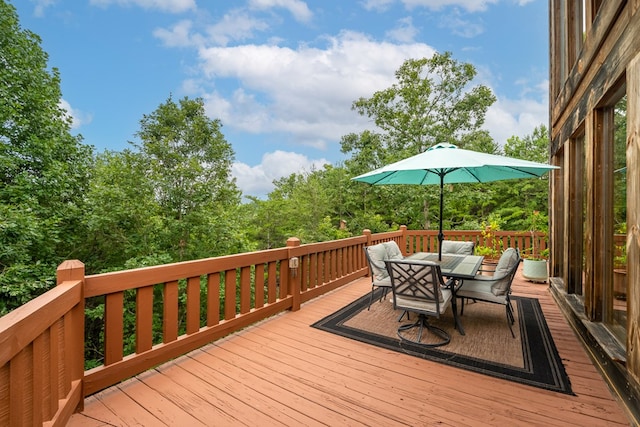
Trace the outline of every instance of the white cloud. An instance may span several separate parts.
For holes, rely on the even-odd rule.
[[[34,11],[34,15],[37,17],[43,17],[45,13],[45,9],[55,4],[57,0],[37,0],[33,2],[35,3]]]
[[[374,10],[379,12],[383,12],[387,10],[396,0],[365,0],[361,2],[361,3],[366,10]]]
[[[90,0],[91,5],[106,7],[115,4],[121,6],[138,6],[147,9],[155,9],[171,13],[180,13],[196,9],[196,5],[195,0]]]
[[[249,195],[257,197],[264,197],[274,189],[273,181],[290,175],[293,173],[301,173],[308,172],[322,168],[322,166],[329,163],[324,159],[319,159],[313,160],[304,155],[292,152],[278,151],[263,154],[261,163],[256,166],[250,166],[244,163],[239,162],[232,164],[232,174],[236,179],[237,185],[242,191],[244,195]]]
[[[484,32],[484,27],[479,23],[472,22],[468,19],[463,19],[458,11],[456,10],[451,14],[443,15],[440,22],[440,26],[447,28],[454,34],[466,38],[473,38]]]
[[[274,43],[230,45],[235,41],[252,37],[252,32],[264,30],[260,22],[238,10],[229,13],[215,25],[206,28],[203,33],[196,33],[189,22],[183,21],[165,32],[157,31],[156,35],[168,45],[197,47],[198,71],[183,82],[183,90],[191,95],[204,97],[207,115],[220,119],[226,128],[233,132],[258,134],[266,145],[272,140],[290,147],[291,151],[275,151],[266,155],[254,166],[240,162],[233,164],[233,173],[244,194],[263,196],[273,189],[272,181],[309,167],[326,163],[325,159],[313,160],[299,153],[308,147],[329,152],[336,151],[334,145],[345,135],[373,127],[373,122],[351,110],[352,103],[360,97],[366,97],[395,83],[395,72],[406,59],[431,57],[436,50],[424,43],[412,42],[416,31],[410,18],[398,21],[397,32],[387,33],[405,42],[400,43],[375,40],[365,34],[347,31],[294,47]],[[507,98],[497,93],[498,100],[488,111],[484,127],[501,146],[512,135],[524,136],[531,133],[535,127],[547,122],[546,82],[534,83],[522,80],[520,96]],[[497,79],[484,65],[477,65],[478,75],[475,82],[491,86]],[[281,3],[264,1],[259,3],[264,7]],[[489,2],[467,2],[468,7]],[[459,21],[457,25],[462,28],[466,24]]]
[[[201,65],[204,76],[212,81],[221,78],[238,80],[238,90],[227,96],[228,102],[223,101],[219,93],[208,94],[207,111],[216,112],[226,126],[254,133],[288,133],[299,144],[321,147],[329,141],[337,141],[345,134],[359,131],[372,124],[351,110],[352,103],[361,96],[368,96],[393,84],[395,71],[408,58],[431,57],[434,49],[423,43],[397,44],[374,41],[359,33],[345,32],[335,37],[329,37],[323,48],[304,46],[294,49],[286,47],[263,45],[246,45],[231,47],[213,47],[200,50]]]
[[[275,8],[277,7],[286,9],[292,14],[297,21],[304,22],[310,21],[313,15],[305,2],[298,0],[250,0],[249,4],[251,8],[262,10]]]
[[[495,141],[501,146],[505,144],[508,138],[515,136],[523,137],[532,133],[535,128],[542,124],[549,127],[548,120],[547,86],[543,95],[538,100],[530,98],[522,97],[518,99],[499,98],[487,111],[484,128],[487,129]]]
[[[79,110],[72,108],[69,102],[63,99],[61,99],[59,103],[59,107],[63,109],[67,112],[67,116],[72,119],[72,129],[76,129],[84,125],[86,125],[92,122],[93,118],[91,114],[85,113]]]
[[[499,2],[499,0],[401,0],[404,5],[409,9],[417,7],[425,7],[434,10],[439,10],[446,7],[459,7],[464,9],[469,12],[478,12],[485,11],[490,4],[495,4]]]
[[[179,47],[198,46],[202,41],[198,35],[191,35],[192,23],[190,20],[181,20],[171,27],[170,29],[158,28],[153,31],[153,35],[162,41],[165,46],[170,47]]]
[[[244,11],[240,10],[234,10],[224,15],[225,16],[219,22],[209,27],[207,30],[209,37],[215,44],[225,46],[231,41],[244,40],[249,39],[254,37],[254,31],[264,31],[268,29],[268,25],[264,22],[253,17]]]
[[[418,29],[413,25],[412,19],[410,16],[399,20],[397,26],[393,29],[386,32],[387,37],[400,42],[405,43],[413,42],[415,38],[418,33]]]
[[[419,7],[427,8],[433,10],[440,10],[447,7],[459,7],[469,12],[481,12],[486,10],[489,5],[498,3],[501,0],[363,0],[361,3],[366,10],[374,10],[380,12],[386,11],[391,5],[397,1],[401,2],[407,9],[413,9]],[[534,0],[515,0],[518,4],[522,6]]]

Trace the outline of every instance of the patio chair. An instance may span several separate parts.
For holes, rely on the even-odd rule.
[[[460,241],[442,240],[442,254],[452,254],[473,255],[475,243],[471,241]]]
[[[403,255],[395,241],[389,241],[378,244],[364,247],[365,255],[369,266],[372,282],[370,298],[368,309],[369,310],[373,301],[375,290],[381,288],[383,292],[380,297],[379,301],[386,297],[387,293],[391,288],[391,281],[385,264],[385,260],[390,259],[404,259]]]
[[[521,259],[519,251],[513,248],[507,248],[500,257],[492,276],[477,274],[474,279],[467,279],[463,280],[456,292],[456,297],[462,299],[461,308],[461,315],[463,315],[465,299],[471,299],[475,301],[481,301],[490,303],[501,304],[505,306],[507,319],[511,334],[515,338],[512,326],[515,322],[510,296],[512,283]]]
[[[429,323],[428,317],[440,318],[451,304],[452,298],[452,289],[446,287],[438,264],[429,261],[411,260],[387,260],[385,263],[391,279],[394,309],[399,309],[419,314],[415,322],[401,325],[396,332],[401,340],[408,341],[428,347],[436,347],[448,344],[451,336],[444,330]],[[425,330],[435,335],[436,341],[429,339],[428,343],[422,341],[422,335]],[[418,328],[416,339],[415,334],[414,328]]]

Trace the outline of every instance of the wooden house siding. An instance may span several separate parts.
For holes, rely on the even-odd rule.
[[[549,161],[563,169],[552,172],[550,208],[550,235],[552,284],[573,322],[597,355],[598,363],[610,382],[625,398],[637,419],[640,414],[640,335],[638,322],[640,310],[640,167],[638,160],[640,149],[638,138],[640,122],[640,42],[640,0],[584,1],[550,0],[550,92],[549,103],[551,140]],[[620,310],[627,316],[623,334],[611,324],[612,307],[617,304],[614,288],[614,252],[612,207],[614,174],[613,161],[614,104],[626,94],[626,231],[626,307]]]

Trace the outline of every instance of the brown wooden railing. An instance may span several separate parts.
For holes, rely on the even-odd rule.
[[[511,247],[520,249],[523,258],[540,258],[548,246],[546,233],[540,232],[518,231],[493,231],[489,234],[481,231],[469,230],[450,230],[445,233],[445,240],[468,241],[474,241],[476,250],[477,251],[485,249],[485,253],[480,254],[487,256],[492,253],[494,257],[498,257],[501,252],[506,248]],[[438,252],[438,247],[437,232],[432,230],[411,230],[406,232],[406,253],[423,252]]]
[[[302,303],[366,275],[368,271],[363,250],[365,246],[392,240],[407,254],[419,251],[437,252],[437,231],[410,231],[403,226],[398,231],[374,234],[366,230],[361,236],[326,242],[301,245],[297,238],[290,238],[286,247],[282,248],[88,276],[84,275],[84,266],[79,260],[67,261],[58,268],[58,286],[0,319],[0,426],[32,424],[64,425],[72,413],[82,409],[84,397],[273,315],[286,310],[299,310]],[[84,372],[85,303],[95,298],[104,299],[104,364]],[[531,248],[532,233],[497,232],[491,241],[484,241],[481,231],[446,231],[446,239],[474,241],[477,246],[487,244]],[[134,350],[126,354],[125,308],[131,304],[135,307]],[[162,331],[153,331],[154,317],[162,318]],[[546,248],[545,235],[536,235],[540,249]]]
[[[61,426],[65,425],[72,413],[83,408],[84,342],[84,299],[83,292],[84,266],[79,261],[65,261],[58,270],[57,287],[0,318],[0,426],[44,425]]]

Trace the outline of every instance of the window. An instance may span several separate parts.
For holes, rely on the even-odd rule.
[[[612,229],[611,249],[612,283],[611,289],[606,290],[611,293],[611,297],[604,300],[608,302],[605,311],[605,321],[616,337],[624,344],[626,340],[627,308],[627,295],[628,291],[626,249],[626,239],[627,229],[626,214],[627,208],[626,193],[626,114],[627,98],[625,94],[615,105],[613,109],[613,133],[611,141],[613,145],[613,165],[611,172],[613,202],[610,207],[613,220]]]

